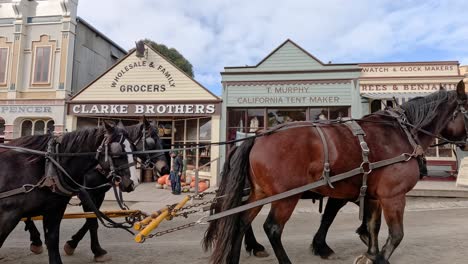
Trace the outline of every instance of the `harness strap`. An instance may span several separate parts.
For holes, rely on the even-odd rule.
[[[323,178],[318,181],[299,187],[292,189],[288,191],[271,196],[260,200],[227,210],[221,212],[216,214],[201,218],[198,222],[204,220],[208,222],[241,212],[279,200],[283,199],[308,191],[328,184],[325,178]],[[373,169],[377,169],[386,166],[400,162],[407,161],[414,157],[414,154],[404,153],[400,155],[393,158],[378,162],[370,163],[369,167]],[[356,175],[361,174],[365,172],[363,168],[359,166],[359,168],[354,169],[331,177],[330,180],[332,183],[346,179]]]
[[[21,187],[11,190],[0,193],[0,199],[1,199],[13,196],[19,194],[28,193],[30,192],[38,186],[36,185],[26,184]]]
[[[366,135],[364,131],[360,125],[356,121],[352,120],[349,122],[345,123],[347,127],[351,130],[354,136],[357,136],[362,152],[362,162],[360,167],[363,171],[362,185],[360,189],[360,193],[358,198],[360,209],[359,215],[359,219],[362,220],[364,216],[365,197],[367,192],[367,187],[368,189],[367,182],[369,173],[372,171],[369,160],[369,156],[370,150],[364,138]]]
[[[102,224],[104,226],[108,228],[120,228],[125,230],[131,234],[136,235],[131,231],[132,223],[127,226],[123,223],[119,223],[114,221],[103,213],[97,208],[89,195],[89,193],[84,188],[80,188],[79,191],[79,197],[83,205],[90,206],[88,207],[95,213],[96,217]],[[108,223],[104,222],[105,219]]]
[[[328,144],[323,131],[321,127],[319,126],[314,127],[317,129],[318,133],[320,136],[324,149],[324,167],[321,180],[322,179],[325,179],[327,183],[330,188],[334,189],[334,187],[331,182],[330,179],[330,170],[329,155]]]
[[[404,112],[401,108],[396,108],[398,109],[394,109],[394,111],[387,110],[386,112],[391,116],[395,118],[398,122],[405,133],[409,142],[413,149],[417,150],[416,151],[417,156],[423,155],[424,151],[420,144],[416,142],[415,138],[417,137],[411,133],[408,129],[406,120],[402,120],[406,118]]]

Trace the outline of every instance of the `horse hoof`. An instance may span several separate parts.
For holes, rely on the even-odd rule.
[[[264,258],[269,256],[269,254],[267,252],[263,250],[264,251],[260,251],[254,252],[254,256],[258,258]]]
[[[75,250],[75,248],[74,248],[67,242],[66,244],[65,242],[64,249],[65,253],[70,256],[71,255],[73,255]]]
[[[354,260],[353,264],[373,264],[373,261],[370,259],[365,255],[361,255],[359,256]]]
[[[112,257],[110,255],[106,254],[99,256],[95,256],[94,259],[95,262],[104,262],[111,261],[112,259]]]
[[[43,253],[43,246],[41,245],[37,246],[32,244],[30,246],[30,251],[34,253],[35,254],[39,254]]]

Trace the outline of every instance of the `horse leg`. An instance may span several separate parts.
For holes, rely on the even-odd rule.
[[[360,264],[363,263],[368,263],[368,260],[372,260],[374,264],[389,264],[389,259],[404,237],[403,222],[404,209],[406,201],[404,195],[393,198],[379,200],[384,213],[389,232],[389,236],[381,251],[376,254],[374,259],[372,259],[373,256],[361,256],[354,262]],[[378,206],[371,218],[375,221],[369,221],[369,228],[371,235],[371,242],[374,238],[376,241],[370,243],[374,248],[378,246],[377,241],[378,232],[374,232],[379,228],[379,215],[378,217],[379,211]],[[369,252],[377,250],[369,248]]]
[[[19,222],[21,218],[21,214],[12,212],[6,212],[1,214],[0,215],[0,248],[2,247],[4,242],[8,236],[13,230]]]
[[[260,258],[267,257],[269,256],[264,247],[264,246],[257,242],[251,226],[249,226],[245,232],[245,248],[248,253]]]
[[[326,238],[328,231],[334,220],[338,212],[347,202],[346,200],[332,198],[328,198],[328,199],[324,213],[322,217],[320,226],[318,230],[313,239],[311,246],[314,254],[319,256],[324,259],[327,259],[334,254],[334,251],[328,246],[326,242]]]
[[[91,249],[94,255],[95,262],[102,262],[109,261],[113,258],[107,255],[107,251],[102,248],[99,242],[98,234],[98,230],[99,224],[97,218],[89,218],[91,219],[86,219],[88,227],[90,232],[91,244]],[[93,192],[91,194],[96,207],[96,208],[100,208],[103,202],[105,197],[105,193],[97,193]],[[83,205],[83,209],[86,211],[91,211],[92,209],[87,207],[86,205]]]
[[[76,234],[72,236],[71,240],[69,240],[65,243],[64,248],[65,253],[68,255],[73,255],[75,250],[79,243],[83,238],[88,231],[89,229],[88,225],[88,221],[86,220],[85,224],[80,228]]]
[[[369,237],[368,244],[368,249],[367,254],[370,259],[375,259],[379,252],[378,240],[379,230],[380,232],[381,222],[382,208],[378,200],[374,200],[366,199],[366,205],[367,225]]]
[[[270,212],[264,224],[264,229],[267,235],[272,246],[276,256],[280,264],[292,264],[282,244],[281,239],[282,234],[285,224],[289,219],[292,213],[300,198],[300,195],[297,195],[272,203]]]
[[[43,222],[45,231],[45,241],[47,246],[49,258],[49,263],[53,263],[60,264],[62,263],[59,250],[59,237],[60,225],[64,211],[65,211],[66,205],[65,205],[57,210],[51,210],[44,214],[44,218]]]
[[[28,218],[25,222],[25,231],[29,231],[31,244],[30,245],[30,250],[35,254],[41,254],[43,251],[42,240],[41,242],[40,234],[37,228],[32,220]]]

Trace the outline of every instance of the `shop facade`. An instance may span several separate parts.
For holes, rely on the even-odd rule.
[[[23,136],[44,134],[50,132],[63,133],[65,125],[65,101],[73,91],[82,88],[83,84],[72,82],[78,79],[83,82],[87,82],[104,71],[115,60],[127,53],[121,48],[87,23],[77,17],[77,1],[69,1],[51,0],[49,1],[5,1],[0,9],[0,142]],[[108,51],[113,50],[113,55]]]
[[[266,129],[279,124],[287,122],[323,119],[335,119],[341,117],[358,117],[362,116],[361,101],[359,90],[359,81],[360,69],[357,64],[325,64],[290,40],[287,40],[255,66],[226,67],[222,73],[223,97],[221,140],[231,140],[249,135],[260,129]],[[227,149],[223,149],[220,153],[226,153]]]
[[[387,106],[395,106],[395,104],[402,104],[415,97],[428,95],[439,90],[441,85],[448,90],[454,90],[458,82],[465,77],[460,71],[459,61],[437,61],[433,62],[411,62],[379,63],[370,63],[358,64],[362,70],[359,81],[360,92],[362,97],[362,107],[364,115],[370,113],[383,109]],[[456,156],[454,153],[454,147],[450,145],[444,145],[437,147],[429,148],[425,154],[428,161],[429,175],[434,174],[450,174],[450,171],[456,171]],[[438,143],[437,138],[433,143]]]
[[[153,122],[158,127],[159,135],[165,149],[188,147],[206,144],[207,148],[187,150],[182,153],[186,166],[186,176],[194,175],[194,170],[199,170],[199,177],[210,180],[210,184],[216,184],[216,176],[218,172],[218,164],[219,150],[218,146],[207,146],[212,142],[219,142],[219,134],[221,107],[221,99],[210,92],[200,84],[185,74],[165,58],[149,46],[145,45],[145,53],[140,55],[135,50],[131,52],[68,101],[67,112],[67,128],[71,130],[88,126],[96,126],[101,125],[103,120],[110,120],[121,121],[125,126],[140,122],[143,116]]]

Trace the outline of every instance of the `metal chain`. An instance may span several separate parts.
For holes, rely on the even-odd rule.
[[[194,226],[198,223],[196,222],[192,222],[187,224],[186,224],[173,228],[168,229],[163,231],[157,232],[153,234],[149,234],[146,238],[150,238],[162,236],[167,234],[182,230],[193,227]]]

